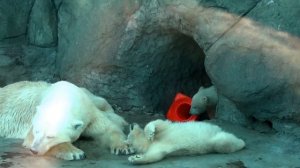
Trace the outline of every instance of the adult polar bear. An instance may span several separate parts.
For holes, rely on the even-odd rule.
[[[84,158],[84,152],[71,144],[81,135],[91,137],[104,143],[111,148],[111,151],[117,154],[120,152],[130,153],[131,151],[124,142],[125,136],[122,129],[126,122],[123,118],[115,114],[113,110],[106,100],[100,97],[95,96],[86,89],[80,88],[68,82],[62,81],[52,84],[44,82],[34,82],[22,81],[4,87],[0,89],[0,125],[1,129],[0,136],[12,138],[24,138],[24,146],[30,148],[33,153],[40,155],[50,155],[67,160],[76,160]]]
[[[139,127],[140,126],[135,123],[128,134],[127,143],[133,147],[138,153],[138,154],[129,157],[128,159],[131,163],[136,164],[145,164],[159,161],[168,155],[180,155],[199,154],[203,154],[215,152],[222,153],[229,153],[237,151],[245,147],[245,143],[243,140],[238,138],[232,134],[224,131],[219,127],[215,125],[209,123],[203,122],[195,122],[173,123],[167,120],[162,120],[158,119],[150,122],[145,126],[144,130]]]

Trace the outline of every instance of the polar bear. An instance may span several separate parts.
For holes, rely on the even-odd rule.
[[[129,133],[127,138],[127,142],[138,154],[129,157],[128,159],[131,163],[136,164],[145,164],[159,161],[168,155],[180,155],[203,154],[215,152],[222,153],[231,153],[240,150],[245,147],[245,142],[232,134],[224,131],[219,127],[215,125],[209,123],[203,122],[191,122],[173,123],[167,120],[158,119],[150,122],[145,126],[144,131],[138,124],[134,124]]]
[[[209,88],[200,87],[197,93],[192,97],[192,101],[191,105],[190,114],[194,115],[198,115],[204,113],[207,109],[210,113],[210,111],[214,111],[214,109],[217,103],[218,99],[218,97],[216,89],[214,86],[207,87]],[[208,114],[211,115],[213,114]]]
[[[48,155],[67,160],[76,160],[85,158],[84,152],[71,144],[81,135],[91,137],[109,147],[113,153],[117,154],[123,152],[127,154],[131,152],[124,140],[125,136],[123,132],[123,128],[127,123],[123,118],[114,113],[112,108],[105,99],[94,95],[84,88],[80,88],[69,82],[62,81],[52,84],[44,82],[36,82],[22,81],[4,87],[0,89],[0,126],[2,129],[0,136],[12,138],[24,138],[23,146],[30,148],[33,154],[42,155]]]

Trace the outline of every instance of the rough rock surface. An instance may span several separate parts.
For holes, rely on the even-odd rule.
[[[25,0],[27,1],[19,0],[11,0],[7,1],[3,0],[0,3],[0,75],[0,87],[21,80],[40,80],[53,81],[58,79],[55,74],[56,47],[48,45],[41,48],[42,44],[44,45],[45,39],[37,39],[37,34],[41,30],[32,29],[33,21],[43,27],[48,25],[41,25],[42,24],[46,23],[47,18],[39,18],[39,21],[36,16],[45,16],[45,10],[39,10],[39,8],[33,8],[34,5],[43,1]],[[36,39],[33,43],[35,45],[27,45],[32,41],[28,39]],[[45,35],[51,32],[43,32]]]
[[[8,84],[18,81],[25,80],[42,80],[51,82],[58,79],[54,73],[55,71],[55,66],[56,48],[43,48],[27,45],[23,45],[27,42],[25,36],[21,36],[21,37],[10,39],[0,41],[0,85],[1,87]]]
[[[1,0],[0,3],[0,40],[2,39],[20,36],[26,34],[28,20],[34,0],[25,0],[27,1],[19,0],[11,0],[7,1],[5,0]]]
[[[129,0],[120,2],[118,1],[87,1],[83,3],[80,1],[63,1],[60,7],[59,14],[60,21],[59,25],[58,60],[60,67],[59,71],[62,78],[85,86],[105,97],[111,102],[119,107],[124,111],[132,111],[165,112],[177,92],[182,92],[191,95],[196,91],[203,80],[200,78],[205,78],[205,73],[203,64],[204,58],[203,52],[191,37],[186,36],[176,30],[164,29],[160,29],[154,21],[150,20],[160,13],[156,13],[148,16],[146,4],[142,4],[138,1]],[[93,10],[97,5],[99,10]]]
[[[300,27],[299,23],[292,23],[290,17],[298,11],[299,13],[299,8],[295,9],[295,5],[299,7],[300,3],[292,4],[285,1],[262,1],[233,27],[206,52],[207,58],[205,63],[207,72],[218,89],[219,93],[223,95],[232,102],[233,102],[238,110],[248,116],[254,117],[255,120],[271,122],[273,127],[283,132],[285,128],[294,127],[300,120],[299,101],[300,103],[300,69],[298,65],[300,64],[300,42],[299,37],[294,35],[299,35],[299,28],[296,32],[295,27]],[[285,125],[286,120],[295,124],[278,127],[278,121],[282,121]],[[220,117],[225,116],[227,112],[219,108]],[[300,131],[296,129],[291,132],[300,136]],[[283,9],[288,9],[292,12],[285,13]],[[268,18],[276,16],[272,21]],[[287,32],[290,28],[291,34]],[[259,12],[261,11],[269,11],[267,12]]]
[[[114,106],[117,111],[146,112],[165,113],[177,92],[182,92],[192,96],[198,89],[200,85],[209,86],[212,82],[216,87],[220,96],[216,117],[227,120],[244,125],[248,125],[255,121],[263,122],[272,127],[282,132],[292,132],[300,136],[298,127],[300,120],[300,84],[300,56],[300,24],[297,20],[300,14],[300,1],[288,0],[198,0],[129,0],[120,1],[116,0],[91,1],[73,0],[60,0],[30,1],[13,0],[9,1],[0,1],[0,21],[1,25],[0,30],[0,86],[20,80],[41,80],[54,81],[60,79],[68,80],[77,84],[88,88],[95,93],[108,99]]]
[[[32,8],[28,25],[28,38],[29,43],[36,46],[47,47],[56,46],[57,40],[57,13],[54,2],[53,4],[51,0],[36,0]]]

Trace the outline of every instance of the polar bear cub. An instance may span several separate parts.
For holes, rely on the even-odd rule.
[[[231,153],[240,150],[245,147],[245,142],[232,134],[224,131],[219,127],[215,125],[209,123],[203,122],[195,122],[173,123],[167,120],[162,120],[158,119],[150,122],[145,126],[144,130],[135,123],[128,134],[127,143],[134,148],[138,154],[129,157],[128,159],[131,163],[136,164],[144,164],[149,163],[156,162],[162,159],[168,155],[179,155],[202,154],[210,153],[214,152],[221,153]]]
[[[207,110],[211,110],[214,111],[218,101],[218,96],[216,88],[213,85],[207,88],[201,87],[200,87],[197,93],[192,97],[192,101],[191,105],[190,114],[194,115],[198,115],[203,113]]]

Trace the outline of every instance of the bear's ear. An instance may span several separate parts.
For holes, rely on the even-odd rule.
[[[135,125],[131,124],[129,126],[129,132],[131,132],[133,130],[134,126]]]
[[[136,123],[132,123],[134,124],[130,124],[129,127],[129,131],[133,131],[136,127],[138,127],[140,126]]]
[[[137,123],[133,123],[133,129],[140,128],[138,124]]]
[[[76,130],[82,127],[84,123],[82,122],[84,121],[76,120],[78,121],[74,121],[72,124],[73,129]]]

